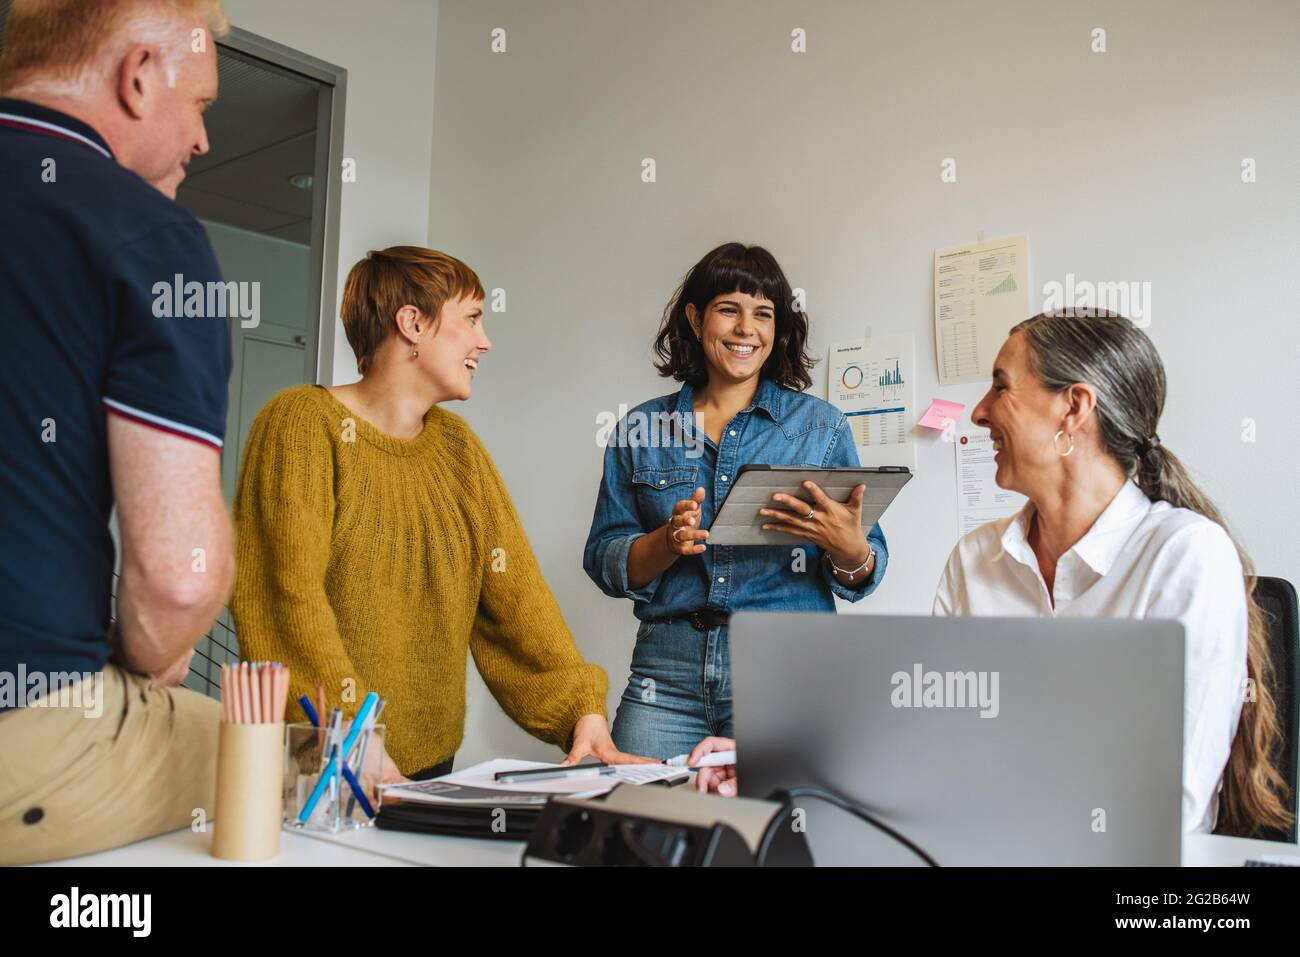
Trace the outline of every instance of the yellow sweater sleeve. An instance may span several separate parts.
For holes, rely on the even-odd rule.
[[[304,693],[315,703],[315,684],[323,683],[328,707],[341,707],[345,716],[354,714],[368,690],[345,650],[326,591],[334,508],[334,451],[329,422],[310,399],[295,389],[274,397],[258,415],[247,439],[234,504],[237,573],[231,607],[244,660],[279,660],[290,668],[290,720],[308,720],[295,702]]]
[[[478,670],[500,706],[519,725],[537,738],[567,749],[576,720],[587,714],[605,715],[606,674],[599,666],[585,662],[543,577],[511,499],[491,459],[481,442],[471,434],[469,446],[476,463],[481,489],[481,514],[484,520],[484,565],[478,608],[469,644]]]

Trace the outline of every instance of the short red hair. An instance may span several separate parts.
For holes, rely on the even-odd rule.
[[[344,287],[340,315],[348,341],[356,356],[358,372],[364,374],[378,348],[389,335],[396,331],[396,314],[403,306],[410,305],[435,321],[443,304],[462,298],[484,299],[485,293],[478,276],[463,262],[445,253],[417,246],[395,246],[379,251],[371,251],[350,270]]]

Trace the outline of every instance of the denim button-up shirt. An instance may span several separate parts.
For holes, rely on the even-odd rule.
[[[657,578],[637,589],[629,588],[627,561],[632,542],[666,524],[677,501],[689,498],[697,486],[706,489],[699,527],[708,528],[742,465],[748,464],[795,465],[810,467],[858,467],[859,459],[845,415],[826,401],[762,380],[751,405],[737,414],[725,427],[718,445],[695,425],[692,387],[648,401],[630,412],[610,435],[604,457],[604,472],[582,561],[587,574],[608,596],[632,598],[637,619],[657,621],[709,608],[730,612],[743,610],[834,611],[833,594],[854,602],[872,593],[883,577],[888,561],[886,541],[878,523],[867,536],[876,557],[872,577],[851,589],[837,581],[815,544],[793,538],[787,546],[708,546],[702,555],[681,556]]]

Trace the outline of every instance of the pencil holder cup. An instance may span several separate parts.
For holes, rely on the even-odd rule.
[[[280,812],[283,775],[280,755],[284,729],[283,723],[237,724],[222,722],[219,728],[216,801],[212,855],[220,859],[244,861],[266,860],[279,853]]]
[[[348,774],[343,773],[337,760],[333,762],[324,747],[325,733],[307,722],[285,725],[283,755],[283,823],[286,828],[334,832],[373,826],[373,815],[380,808],[382,795],[379,784],[379,774],[384,753],[385,724],[376,724],[368,735],[359,740],[346,766]],[[344,721],[342,731],[345,737],[350,725]]]

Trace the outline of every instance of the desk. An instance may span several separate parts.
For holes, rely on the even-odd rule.
[[[520,865],[525,843],[427,835],[371,829],[335,835],[284,831],[281,835],[281,850],[278,858],[252,865],[217,860],[209,854],[211,836],[185,829],[109,851],[61,861],[49,866],[274,866],[289,867],[312,866],[350,867],[359,866],[473,866],[508,867]],[[1270,855],[1292,856],[1300,864],[1300,845],[1209,835],[1187,835],[1183,841],[1183,864],[1190,867],[1205,866],[1240,867],[1246,859]]]
[[[210,855],[211,833],[198,833],[187,828],[103,852],[53,862],[39,866],[183,867],[192,866],[230,867],[249,866],[310,867],[404,866],[412,865],[392,857],[333,840],[315,840],[300,834],[282,832],[279,856],[264,862],[243,863],[218,860]]]
[[[1248,859],[1256,859],[1267,856],[1283,856],[1292,858],[1300,865],[1300,846],[1270,841],[1197,834],[1184,836],[1182,844],[1182,863],[1184,867],[1239,867]]]

